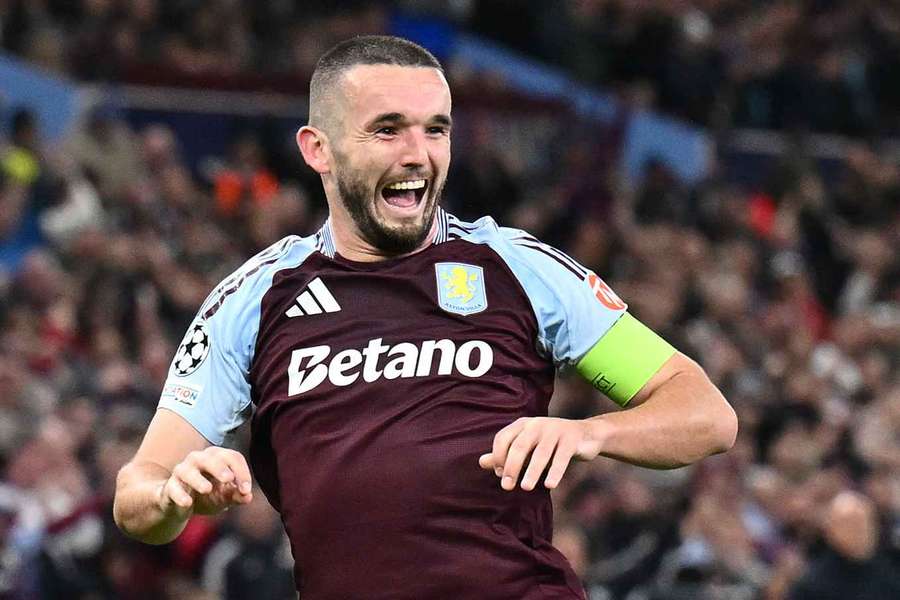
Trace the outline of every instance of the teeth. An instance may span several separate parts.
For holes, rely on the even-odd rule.
[[[422,179],[419,180],[398,182],[387,185],[385,189],[400,190],[413,190],[420,189],[424,188],[426,184],[426,180]]]

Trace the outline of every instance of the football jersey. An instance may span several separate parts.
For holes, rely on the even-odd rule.
[[[303,600],[391,599],[440,599],[507,600],[585,597],[576,575],[552,544],[551,494],[541,484],[532,492],[502,490],[495,475],[478,467],[478,456],[491,450],[494,434],[519,417],[547,416],[556,368],[576,364],[626,311],[623,303],[597,277],[568,256],[520,230],[499,227],[489,216],[468,224],[439,209],[434,244],[413,255],[374,262],[354,262],[337,255],[328,222],[314,237],[287,237],[247,262],[213,291],[199,311],[173,361],[159,405],[182,416],[213,444],[222,445],[234,429],[251,417],[250,463],[255,478],[283,520],[295,559],[295,580]]]

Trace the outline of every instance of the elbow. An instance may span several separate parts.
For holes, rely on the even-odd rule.
[[[127,464],[121,468],[117,476],[116,487],[113,500],[112,514],[114,522],[118,529],[123,533],[131,537],[129,519],[127,513],[124,509],[123,497],[126,493],[129,465]]]
[[[112,510],[114,522],[119,531],[128,537],[140,541],[145,541],[141,531],[135,521],[134,516],[128,516],[122,507],[123,504],[120,499],[118,492],[113,501],[113,508]]]
[[[721,409],[717,411],[711,428],[712,432],[712,449],[711,454],[715,454],[727,452],[734,446],[737,436],[739,428],[738,419],[736,413],[729,403],[723,397]]]
[[[178,514],[165,514],[159,506],[157,499],[164,483],[141,471],[142,466],[128,463],[119,471],[112,509],[114,523],[125,536],[150,545],[159,545],[171,542],[181,533],[191,513],[191,510]]]
[[[687,430],[691,432],[689,436],[693,441],[685,450],[685,455],[681,456],[677,466],[686,466],[710,456],[727,452],[734,446],[738,431],[738,421],[736,413],[724,398],[719,395],[720,401],[714,406],[707,405],[702,411],[695,413]]]
[[[739,427],[736,412],[721,392],[710,380],[700,365],[680,354],[682,371],[675,376],[684,376],[680,381],[685,382],[687,387],[681,388],[681,398],[692,398],[694,403],[684,402],[691,406],[689,419],[695,427],[688,427],[693,433],[693,438],[696,442],[692,448],[691,456],[683,464],[689,464],[706,456],[723,453],[731,449],[735,444]]]
[[[162,545],[170,542],[177,536],[178,530],[171,536],[167,530],[159,530],[146,522],[142,522],[140,518],[136,515],[128,515],[122,509],[118,497],[114,499],[113,510],[113,518],[116,525],[121,532],[126,536],[137,541],[150,545]]]
[[[119,531],[127,537],[148,544],[155,545],[162,542],[154,542],[150,536],[139,528],[133,519],[129,519],[122,511],[119,507],[120,503],[114,499],[113,510],[113,519]]]
[[[699,383],[699,392],[698,396],[703,398],[701,411],[707,443],[707,455],[724,453],[730,450],[735,444],[739,428],[738,418],[736,412],[721,392],[709,379],[696,362],[694,367],[702,377],[702,383]]]
[[[113,500],[112,514],[115,525],[124,535],[145,543],[155,543],[148,536],[145,525],[142,521],[140,512],[134,510],[134,481],[132,464],[128,463],[120,469],[117,477],[115,494]]]
[[[112,514],[114,522],[117,528],[122,532],[127,534],[125,521],[120,507],[120,504],[117,493],[113,500]]]

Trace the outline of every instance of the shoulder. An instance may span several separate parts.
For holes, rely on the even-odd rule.
[[[213,289],[201,307],[200,314],[206,319],[210,319],[222,310],[236,308],[261,299],[271,285],[275,274],[279,271],[298,266],[315,252],[322,248],[319,234],[312,236],[288,236],[271,245],[249,259],[223,280]]]
[[[550,353],[557,364],[574,364],[605,334],[626,309],[625,303],[594,273],[560,250],[539,240],[524,230],[499,226],[491,217],[484,217],[470,224],[449,215],[446,228],[448,241],[456,239],[489,246],[505,264],[521,288],[531,305],[538,324],[538,343],[543,352]]]
[[[449,213],[444,213],[446,220],[447,240],[462,239],[475,243],[495,243],[514,238],[518,234],[526,234],[521,230],[500,226],[492,216],[484,216],[472,222],[465,221]]]
[[[571,274],[577,280],[582,281],[588,277],[589,271],[575,260],[560,250],[539,240],[528,232],[522,229],[500,226],[491,216],[484,216],[473,222],[466,222],[447,214],[447,240],[459,239],[473,243],[486,244],[496,251],[512,269],[517,272],[525,271],[537,275],[561,272]]]

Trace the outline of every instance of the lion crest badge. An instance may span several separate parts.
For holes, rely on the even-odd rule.
[[[462,315],[469,315],[484,311],[487,307],[484,274],[482,267],[461,263],[435,263],[438,294],[438,302],[442,309],[449,312]]]

